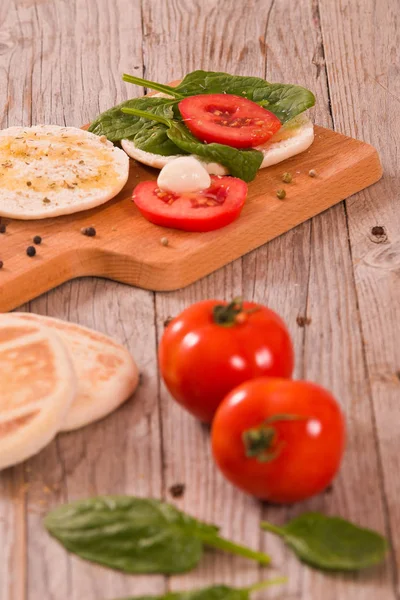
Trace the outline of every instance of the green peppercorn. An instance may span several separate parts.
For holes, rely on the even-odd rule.
[[[277,198],[281,200],[285,199],[286,195],[286,191],[283,189],[279,189],[278,191],[277,189],[276,196],[279,197]]]
[[[285,183],[291,183],[292,181],[292,176],[290,172],[284,172],[282,176],[282,181]]]

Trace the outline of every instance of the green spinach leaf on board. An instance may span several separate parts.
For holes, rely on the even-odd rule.
[[[339,517],[328,517],[318,513],[306,513],[292,520],[281,528],[266,522],[261,523],[262,529],[279,535],[301,560],[314,567],[324,570],[334,570],[349,571],[358,570],[378,564],[384,560],[387,550],[387,543],[384,537],[374,531],[359,527]]]
[[[130,573],[159,573],[164,574],[185,572],[194,568],[201,559],[204,545],[216,548],[252,559],[267,565],[270,559],[267,555],[236,544],[219,536],[217,527],[202,522],[180,511],[173,506],[154,499],[139,498],[127,496],[102,496],[72,503],[53,510],[45,517],[44,524],[50,534],[63,544],[65,548],[83,558],[103,565]]]
[[[261,78],[233,75],[222,72],[212,72],[197,70],[186,75],[180,84],[175,87],[167,86],[125,74],[122,78],[128,82],[158,90],[175,96],[178,100],[187,96],[216,93],[226,93],[244,97],[259,104],[273,113],[284,123],[311,107],[315,104],[315,96],[310,90],[297,85],[277,83],[271,83]]]
[[[150,114],[146,111],[142,111],[128,107],[123,107],[123,112],[133,116],[151,119],[163,124],[167,127],[167,136],[175,145],[181,149],[181,153],[187,153],[195,155],[207,162],[213,162],[221,164],[225,166],[231,175],[238,177],[247,182],[254,179],[259,169],[263,159],[263,154],[257,150],[240,150],[229,146],[216,143],[205,144],[198,140],[187,128],[182,121],[165,118],[163,115]]]
[[[150,114],[162,116],[166,119],[175,119],[177,112],[173,110],[178,101],[164,98],[143,97],[129,100],[102,113],[89,125],[89,131],[97,135],[105,135],[111,142],[118,142],[124,139],[132,140],[138,148],[145,151],[166,156],[183,154],[182,149],[178,148],[167,136],[168,127],[161,123],[123,113],[121,108],[130,108],[148,112]]]
[[[213,162],[221,164],[226,167],[231,175],[238,177],[248,182],[254,179],[260,167],[263,160],[263,155],[260,151],[254,150],[239,150],[230,146],[217,143],[204,144],[197,139],[187,128],[182,122],[173,121],[167,133],[170,140],[185,152],[193,154],[200,157],[207,162]]]
[[[285,583],[287,578],[276,578],[276,579],[259,583],[247,588],[234,588],[224,585],[217,585],[192,591],[178,592],[172,592],[159,596],[145,596],[124,598],[119,600],[249,600],[252,593],[266,588],[272,585]]]

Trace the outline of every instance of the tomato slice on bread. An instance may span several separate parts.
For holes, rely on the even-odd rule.
[[[218,143],[237,148],[248,148],[261,145],[269,140],[281,127],[281,122],[274,114],[255,103],[243,97],[227,94],[203,94],[205,95],[190,96],[179,102],[179,109],[185,124],[192,133],[200,140],[207,143]]]
[[[211,185],[208,189],[197,192],[176,193],[160,189],[155,181],[145,181],[138,184],[133,192],[133,200],[144,217],[154,224],[189,231],[205,232],[223,227],[231,223],[239,216],[245,202],[247,194],[247,184],[240,179],[227,176],[223,177],[211,176]]]

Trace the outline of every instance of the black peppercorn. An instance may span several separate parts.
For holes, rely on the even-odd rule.
[[[6,228],[7,228],[5,224],[0,224],[0,233],[2,234],[6,233]]]
[[[93,227],[85,227],[87,228],[82,228],[81,231],[82,234],[87,236],[92,237],[96,236],[96,229]]]
[[[41,236],[35,236],[33,239],[34,244],[38,245],[41,244],[42,240]]]
[[[36,250],[34,246],[29,246],[26,250],[26,254],[30,257],[32,257],[36,255]]]

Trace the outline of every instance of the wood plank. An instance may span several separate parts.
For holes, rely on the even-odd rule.
[[[63,598],[95,600],[123,596],[133,593],[161,593],[164,588],[164,577],[130,577],[91,565],[67,554],[43,529],[42,518],[49,509],[66,501],[99,493],[128,493],[159,496],[161,489],[159,412],[157,406],[157,392],[153,294],[104,281],[82,280],[64,286],[33,302],[25,309],[78,322],[109,334],[131,350],[143,372],[143,383],[135,397],[107,419],[74,433],[61,435],[40,454],[26,464],[27,492],[28,585],[27,599]],[[90,3],[72,2],[66,3],[18,2],[9,24],[10,31],[18,30],[18,22],[23,23],[18,42],[10,51],[10,83],[16,106],[9,111],[9,124],[52,123],[74,125],[87,121],[93,114],[126,97],[126,86],[119,80],[123,64],[142,69],[140,5],[123,1],[96,0]],[[6,591],[4,600],[22,600],[23,572],[21,542],[14,542],[21,525],[13,533],[12,503],[2,499],[1,515],[7,510],[10,521],[6,531],[6,545],[0,551],[7,560],[0,563],[0,581]],[[5,479],[6,473],[0,475],[3,488],[10,489],[14,497],[14,523],[21,522],[20,495],[24,485],[18,480],[19,467],[11,471],[15,484]],[[32,83],[27,86],[25,80],[32,72]],[[25,97],[23,107],[17,104]]]
[[[147,77],[162,81],[176,78],[198,67],[259,76],[264,70],[264,56],[259,52],[258,38],[265,30],[270,1],[251,2],[251,6],[231,0],[218,4],[211,0],[199,4],[173,0],[169,2],[145,0],[143,4],[144,34],[144,52]],[[215,468],[210,455],[208,430],[176,405],[161,384],[164,467],[164,495],[169,500],[173,500],[169,492],[170,485],[181,482],[186,484],[185,495],[174,502],[181,508],[201,518],[219,524],[225,536],[254,547],[258,546],[260,537],[259,526],[261,511],[260,504],[238,492],[224,481]],[[158,339],[162,334],[164,321],[168,316],[177,314],[185,307],[198,300],[212,297],[229,299],[243,291],[243,281],[249,274],[242,272],[242,260],[238,260],[180,292],[158,293],[156,297]],[[231,585],[247,585],[259,580],[260,572],[258,566],[242,559],[210,553],[192,573],[170,579],[169,590],[191,589],[209,584],[225,582]],[[196,28],[195,39],[193,35],[194,23]]]
[[[310,244],[300,237],[291,241],[289,235],[278,239],[259,251],[256,256],[259,273],[265,272],[268,278],[262,288],[259,283],[253,286],[261,301],[263,291],[270,305],[283,315],[293,331],[300,322],[304,338],[301,354],[297,375],[316,381],[332,390],[345,407],[348,417],[349,435],[350,441],[343,469],[331,492],[289,510],[270,508],[265,511],[265,517],[279,523],[300,512],[314,509],[341,515],[385,531],[382,491],[379,487],[379,467],[374,456],[366,455],[364,450],[367,440],[374,439],[373,420],[368,404],[360,404],[363,387],[363,346],[358,321],[358,315],[349,250],[346,241],[346,225],[343,206],[338,206],[313,219],[310,228]],[[316,122],[330,125],[329,99],[324,68],[324,53],[319,22],[318,6],[316,2],[302,2],[295,6],[288,1],[275,4],[270,16],[270,32],[267,38],[267,79],[288,81],[293,79],[293,73],[299,73],[305,78],[300,82],[317,91]],[[289,593],[308,600],[324,598],[345,600],[356,597],[375,598],[380,592],[391,598],[391,574],[389,569],[354,577],[337,576],[333,578],[300,566],[294,558],[281,550],[279,563],[289,575]],[[287,30],[305,31],[308,35],[288,36]],[[295,256],[297,264],[288,265],[287,256]],[[287,238],[288,244],[282,247],[277,244]],[[281,264],[275,262],[276,256],[283,256]],[[292,272],[291,278],[285,279],[287,271]],[[266,544],[271,543],[271,535],[266,538]],[[307,257],[309,264],[305,268],[304,261]],[[307,319],[298,321],[298,315]],[[302,305],[306,296],[306,307]],[[371,502],[375,510],[370,510]]]
[[[29,461],[28,519],[30,599],[45,597],[47,588],[54,594],[75,600],[122,597],[134,593],[162,593],[164,584],[162,577],[131,577],[103,568],[98,567],[69,555],[43,530],[42,519],[49,509],[65,502],[100,494],[128,494],[159,497],[161,492],[161,463],[159,411],[157,405],[157,382],[153,299],[151,294],[103,281],[84,281],[71,285],[69,291],[63,287],[32,303],[31,308],[35,313],[52,315],[85,325],[110,335],[130,349],[142,371],[142,384],[134,397],[114,413],[103,420],[75,432],[61,435],[38,456]]]
[[[12,469],[8,469],[1,474],[0,481],[0,597],[9,600],[25,600],[26,596],[27,577],[26,564],[26,549],[27,543],[25,505],[26,486],[23,466],[19,466]]]
[[[185,232],[156,226],[146,220],[132,204],[132,192],[138,182],[156,178],[158,173],[132,161],[128,183],[123,190],[114,200],[92,210],[42,221],[26,221],[8,220],[7,233],[2,236],[1,255],[4,265],[0,273],[0,310],[9,310],[70,279],[85,275],[95,275],[114,279],[151,290],[168,290],[181,288],[287,231],[379,179],[382,173],[379,158],[373,147],[316,126],[314,143],[308,151],[285,161],[285,168],[296,174],[295,181],[286,187],[288,197],[283,201],[276,198],[276,190],[282,187],[282,168],[280,164],[260,171],[255,180],[249,184],[247,201],[239,218],[229,226],[206,233]],[[24,250],[39,231],[43,241],[34,258],[28,258]],[[91,225],[95,226],[97,233],[95,239],[82,236],[81,229]],[[311,165],[318,165],[318,176],[313,178],[308,175]],[[168,247],[163,246],[159,241],[166,235],[169,241]]]
[[[326,57],[335,128],[379,145],[387,175],[379,185],[347,201],[347,213],[339,206],[306,223],[179,293],[157,294],[156,330],[154,326],[153,294],[108,282],[85,280],[65,285],[25,307],[42,313],[71,319],[114,335],[129,346],[145,371],[144,384],[136,398],[106,420],[75,434],[65,434],[28,465],[0,473],[0,597],[9,600],[25,599],[24,570],[24,481],[28,479],[29,598],[111,598],[132,593],[156,593],[164,590],[164,578],[130,578],[89,565],[69,556],[42,532],[41,518],[48,508],[70,498],[108,491],[161,495],[170,500],[169,486],[182,480],[188,485],[184,497],[176,503],[196,515],[223,525],[223,533],[255,547],[259,542],[273,554],[275,565],[291,578],[285,589],[272,590],[261,597],[312,600],[394,598],[391,582],[397,578],[392,563],[357,577],[324,576],[301,566],[276,539],[258,533],[260,516],[279,522],[309,507],[342,514],[384,531],[390,521],[394,535],[399,527],[396,428],[399,359],[395,325],[398,321],[399,216],[394,203],[395,193],[398,85],[398,18],[389,2],[338,2],[302,0],[297,3],[254,0],[239,5],[228,0],[224,3],[147,0],[143,3],[144,32],[143,48],[147,63],[147,76],[162,80],[178,77],[202,63],[204,67],[258,75],[266,74],[272,79],[302,83],[317,91],[316,121],[330,126],[324,62]],[[274,307],[286,319],[295,341],[297,361],[296,376],[308,376],[330,387],[344,404],[349,415],[350,441],[344,468],[331,493],[291,509],[261,506],[224,483],[211,464],[207,432],[174,404],[161,388],[162,432],[160,420],[154,337],[161,335],[164,319],[196,300],[214,296],[229,298],[240,293]],[[141,27],[137,2],[99,0],[89,3],[48,3],[31,0],[18,0],[16,6],[0,2],[0,117],[4,125],[45,121],[72,124],[88,121],[93,114],[126,97],[127,88],[118,81],[120,72],[141,66]],[[211,554],[193,574],[171,579],[168,588],[180,589],[222,580],[239,585],[257,580],[261,574],[256,565]],[[387,238],[371,234],[372,226],[385,226]],[[311,324],[299,327],[297,317],[311,317]],[[163,473],[160,460],[161,445],[165,451]],[[347,223],[350,233],[352,255],[347,245]],[[376,454],[375,435],[380,441],[380,457]],[[322,20],[325,47],[322,45],[319,16]],[[399,548],[395,534],[393,538],[398,564]],[[126,435],[126,422],[133,424]],[[290,30],[304,35],[287,35]]]
[[[400,119],[398,113],[400,82],[398,67],[400,55],[398,42],[400,20],[396,5],[387,0],[377,3],[371,1],[350,3],[345,2],[334,4],[323,0],[321,13],[329,80],[332,97],[332,112],[336,127],[347,134],[358,135],[367,141],[374,140],[382,158],[384,177],[377,185],[359,195],[360,201],[352,197],[346,204],[346,212],[364,347],[364,370],[366,378],[366,398],[370,401],[376,436],[379,442],[377,453],[382,476],[377,484],[383,491],[387,525],[391,532],[391,540],[394,550],[392,575],[396,591],[396,597],[400,597],[398,578],[400,562],[400,543],[397,536],[400,526],[398,460],[396,425],[400,417],[398,401],[400,388],[399,370],[400,360],[400,349],[398,341],[398,324],[400,316],[400,281],[398,276],[400,215],[398,209],[398,159],[396,153],[396,144],[400,134]],[[375,512],[374,502],[370,500],[370,514]],[[371,447],[366,435],[363,448]]]

